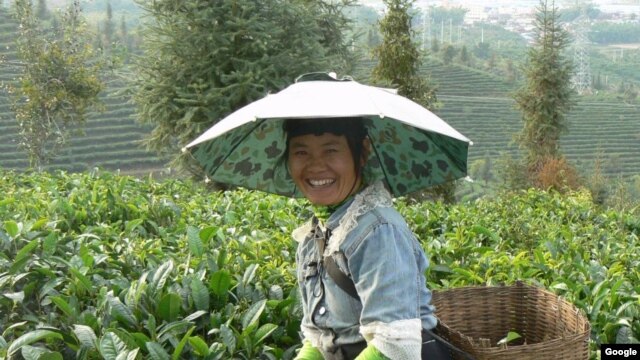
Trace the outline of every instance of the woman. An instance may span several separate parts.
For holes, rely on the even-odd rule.
[[[428,261],[420,245],[404,220],[392,206],[392,197],[381,182],[369,182],[363,178],[363,169],[372,150],[362,118],[332,118],[328,119],[294,119],[285,121],[284,130],[287,136],[287,150],[285,154],[289,172],[300,192],[313,204],[315,215],[312,220],[294,231],[293,238],[299,242],[296,256],[298,281],[300,286],[303,310],[302,328],[303,346],[296,359],[300,360],[331,359],[413,359],[428,358],[429,349],[423,349],[423,332],[428,342],[436,343],[424,332],[437,326],[430,291],[426,288],[424,274]],[[339,276],[345,274],[355,287],[357,294],[350,296]]]

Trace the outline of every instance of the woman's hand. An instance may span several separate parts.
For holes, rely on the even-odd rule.
[[[369,344],[356,358],[355,360],[389,360],[389,358],[388,358],[378,350],[373,345]]]
[[[309,341],[304,341],[302,347],[297,355],[294,360],[325,360],[319,350],[312,345]]]

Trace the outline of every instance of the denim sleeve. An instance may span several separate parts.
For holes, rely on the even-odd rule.
[[[347,256],[348,266],[361,299],[363,307],[360,321],[363,326],[375,322],[389,323],[400,320],[420,319],[421,290],[425,287],[424,272],[428,264],[423,251],[415,238],[408,228],[396,224],[382,223],[373,226],[370,231],[364,233],[348,250]]]

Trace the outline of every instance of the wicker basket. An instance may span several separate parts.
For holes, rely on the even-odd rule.
[[[433,292],[433,300],[439,320],[438,333],[458,347],[466,351],[478,360],[524,360],[561,359],[582,360],[589,359],[589,344],[590,325],[585,317],[575,306],[548,291],[519,282],[512,286],[490,287],[467,287]],[[506,348],[498,347],[497,342],[506,336],[509,331],[515,331],[523,337],[508,344]]]

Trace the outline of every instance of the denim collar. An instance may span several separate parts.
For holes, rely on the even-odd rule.
[[[329,229],[333,231],[339,224],[340,219],[344,216],[349,207],[353,202],[355,197],[353,196],[336,209],[329,217],[326,223],[324,226]]]

